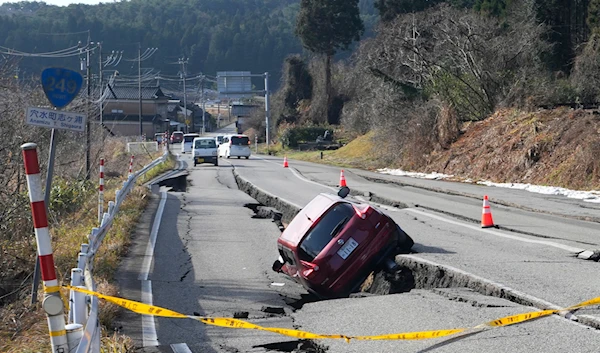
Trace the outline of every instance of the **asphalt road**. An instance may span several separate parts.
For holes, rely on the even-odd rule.
[[[482,295],[466,289],[415,289],[408,293],[307,303],[295,312],[289,304],[304,294],[304,290],[281,274],[271,273],[270,266],[277,254],[275,244],[279,231],[270,220],[252,218],[253,212],[243,205],[256,202],[237,189],[232,170],[263,189],[301,207],[319,192],[331,192],[339,179],[339,169],[290,160],[290,168],[282,169],[282,159],[266,156],[252,156],[250,160],[222,160],[218,168],[208,164],[190,168],[188,192],[168,193],[154,251],[153,265],[149,276],[154,304],[188,314],[232,317],[235,312],[246,311],[252,323],[272,327],[284,327],[329,334],[366,335],[473,327],[503,316],[538,310],[505,300]],[[442,184],[384,177],[404,186],[370,181],[373,176],[366,172],[350,170],[345,174],[353,193],[372,195],[405,204],[407,208],[387,207],[386,211],[415,239],[415,253],[408,256],[453,267],[559,306],[566,306],[599,296],[597,274],[599,263],[573,258],[573,249],[600,247],[596,223],[573,219],[590,211],[572,200],[553,199],[541,204],[539,212],[523,211],[539,201],[529,193],[501,192],[480,186]],[[519,325],[478,332],[471,335],[418,341],[365,341],[317,340],[315,344],[329,352],[507,352],[597,352],[600,345],[600,331],[554,316]],[[206,326],[194,320],[154,319],[156,337],[146,341],[145,352],[187,352],[183,347],[192,352],[243,352],[290,351],[299,343],[297,339],[254,330],[237,330]],[[124,295],[135,300],[140,283],[139,272],[153,214],[146,214],[120,277]],[[491,204],[495,223],[514,230],[482,229],[469,220],[479,221],[482,202],[475,197],[484,192],[505,205]],[[125,315],[123,331],[133,337],[140,346],[144,345],[142,321],[138,315]],[[270,316],[261,311],[263,306],[284,307],[286,316]],[[598,306],[577,312],[586,315],[599,315]],[[157,196],[154,209],[160,204]]]

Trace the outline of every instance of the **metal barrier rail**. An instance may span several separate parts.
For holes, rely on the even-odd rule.
[[[169,151],[165,149],[164,154],[135,173],[131,173],[121,189],[116,191],[115,200],[108,203],[108,211],[103,214],[100,227],[92,229],[88,236],[89,244],[81,244],[81,251],[78,256],[78,267],[71,270],[71,285],[96,291],[96,285],[93,279],[94,258],[111,226],[119,208],[140,177],[159,164],[167,160]],[[70,303],[68,325],[66,325],[67,337],[69,344],[69,352],[84,353],[100,353],[100,347],[101,329],[99,323],[98,299],[70,290],[69,299]]]

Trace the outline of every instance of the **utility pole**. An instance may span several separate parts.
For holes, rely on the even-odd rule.
[[[85,179],[88,180],[90,179],[91,159],[90,155],[91,143],[91,134],[90,130],[91,126],[90,121],[91,120],[89,107],[90,103],[91,95],[91,77],[90,54],[90,47],[86,51],[87,90],[86,111],[87,116],[86,123],[86,174]],[[88,43],[92,44],[91,43],[89,33],[88,34]]]
[[[265,71],[264,75],[265,85],[265,102],[266,124],[266,139],[267,151],[269,151],[269,135],[270,129],[269,125],[270,109],[270,98],[268,80],[269,82],[269,73]]]
[[[183,58],[180,58],[178,62],[178,63],[182,65],[182,75],[183,81],[184,101],[184,121],[186,124],[188,132],[189,134],[189,126],[187,120],[187,101],[186,80],[186,70],[185,65],[187,64],[188,60]]]
[[[205,133],[205,105],[204,86],[204,76],[202,76],[201,83],[201,88],[202,96],[201,94],[202,102],[202,135],[206,134]]]
[[[140,138],[142,139],[143,134],[142,115],[142,101],[141,80],[141,43],[138,43],[138,78],[139,100],[139,110]]]
[[[101,42],[98,42],[99,52],[99,80],[100,94],[100,98],[102,98],[104,91],[103,83],[102,66],[103,66],[102,59],[102,46]],[[100,99],[100,106],[99,104],[100,112],[100,125],[102,133],[102,136],[104,136],[103,115],[103,103]]]

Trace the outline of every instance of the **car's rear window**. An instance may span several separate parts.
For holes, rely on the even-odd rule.
[[[213,139],[203,139],[199,140],[196,140],[195,142],[195,146],[193,146],[197,149],[206,148],[216,148],[216,141]]]
[[[231,139],[231,144],[234,145],[248,145],[249,138],[246,136],[232,136]]]
[[[194,138],[196,138],[200,136],[198,135],[184,135],[184,142],[193,142]]]
[[[347,203],[339,203],[335,205],[321,217],[317,224],[310,229],[299,245],[299,259],[311,262],[324,248],[341,230],[346,223],[355,213],[353,207]]]

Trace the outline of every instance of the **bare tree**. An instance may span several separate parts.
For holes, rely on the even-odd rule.
[[[490,114],[498,105],[506,103],[506,98],[512,96],[518,87],[527,84],[529,75],[532,71],[541,69],[540,54],[549,47],[541,38],[545,28],[535,22],[535,8],[532,0],[527,0],[514,5],[505,23],[499,23],[494,19],[469,10],[456,9],[448,5],[441,5],[424,12],[400,16],[394,21],[379,28],[378,35],[368,51],[364,52],[361,58],[361,64],[376,77],[397,87],[408,97],[423,94],[427,95],[436,94],[444,101],[454,106],[463,120],[479,120]]]
[[[573,72],[570,78],[573,85],[576,88],[582,103],[596,103],[600,97],[600,35],[595,33],[590,38],[586,44],[581,54],[576,58]]]

